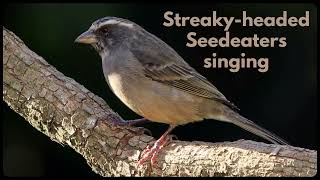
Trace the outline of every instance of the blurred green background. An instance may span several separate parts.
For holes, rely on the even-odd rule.
[[[106,84],[103,76],[100,57],[91,47],[74,43],[74,39],[89,27],[94,20],[107,16],[116,16],[128,19],[137,23],[169,44],[192,66],[199,72],[213,82],[224,95],[241,109],[240,113],[260,125],[284,138],[295,146],[312,149],[316,149],[317,93],[317,8],[311,4],[184,4],[149,4],[145,3],[135,4],[126,3],[120,4],[68,4],[7,4],[4,8],[4,26],[20,37],[30,49],[43,57],[60,71],[78,82],[107,101],[111,108],[120,114],[123,118],[132,119],[140,117],[129,109],[114,96]],[[89,167],[81,156],[68,147],[64,147],[54,142],[33,128],[3,102],[4,117],[2,122],[3,130],[3,168],[5,176],[87,176],[98,177]],[[246,10],[250,16],[281,16],[283,10],[287,10],[290,16],[302,16],[306,10],[310,10],[310,27],[257,28],[251,27],[244,28],[239,25],[231,25],[230,34],[239,37],[252,36],[255,32],[260,36],[287,36],[287,48],[189,48],[185,46],[187,40],[186,36],[188,32],[193,31],[197,32],[198,36],[219,37],[224,35],[223,28],[207,28],[175,27],[167,28],[163,26],[163,13],[168,10],[177,12],[185,16],[210,16],[213,10],[218,11],[218,15],[240,17],[242,10]],[[206,120],[175,128],[173,132],[180,140],[216,142],[223,141],[232,141],[240,139],[250,139],[258,141],[266,141],[233,125],[211,120]],[[254,69],[243,69],[236,73],[232,73],[226,69],[203,69],[203,59],[210,56],[215,51],[218,57],[240,57],[240,53],[245,52],[247,57],[269,57],[269,72],[261,73]],[[154,136],[158,137],[165,131],[168,125],[150,122],[142,126],[151,130]]]

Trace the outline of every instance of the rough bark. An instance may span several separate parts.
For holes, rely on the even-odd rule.
[[[23,117],[35,128],[60,144],[68,145],[83,156],[93,171],[103,176],[315,176],[317,169],[317,155],[316,151],[297,147],[268,144],[246,140],[231,142],[213,143],[173,141],[160,152],[157,162],[158,168],[151,168],[148,163],[141,167],[136,166],[141,152],[148,144],[154,142],[154,138],[141,133],[136,127],[129,128],[113,125],[112,120],[122,120],[120,116],[111,110],[104,100],[92,93],[84,87],[55,69],[42,58],[28,48],[20,39],[7,29],[3,28],[3,99],[12,109]],[[107,121],[97,120],[105,117]]]

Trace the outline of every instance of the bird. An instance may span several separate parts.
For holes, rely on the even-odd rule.
[[[165,132],[154,144],[147,147],[141,155],[138,164],[140,165],[150,160],[153,166],[156,162],[156,157],[159,152],[170,140],[170,133],[175,127],[193,122],[197,122],[206,119],[211,119],[231,123],[242,128],[275,144],[284,145],[288,145],[288,142],[250,120],[240,115],[238,107],[230,101],[209,81],[192,67],[169,45],[156,36],[146,30],[141,26],[134,22],[124,18],[108,16],[94,21],[89,28],[75,39],[75,43],[89,44],[95,49],[102,59],[102,68],[105,79],[112,92],[128,107],[143,118],[130,122],[140,122],[146,119],[153,122],[168,124],[169,128]]]

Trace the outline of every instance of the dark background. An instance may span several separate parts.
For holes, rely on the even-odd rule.
[[[4,26],[20,37],[30,49],[34,51],[67,76],[71,77],[94,93],[105,99],[111,107],[124,118],[131,119],[139,117],[118,100],[108,88],[103,76],[100,57],[91,47],[74,43],[74,39],[88,28],[92,22],[105,16],[116,16],[126,18],[135,22],[160,38],[170,45],[193,67],[212,82],[224,95],[241,109],[240,113],[260,125],[284,138],[294,146],[312,149],[316,149],[317,91],[317,67],[317,23],[317,8],[313,5],[293,4],[147,4],[9,4],[4,7]],[[3,102],[4,117],[2,123],[3,129],[3,159],[4,175],[9,176],[97,176],[89,167],[83,158],[69,147],[64,147],[54,142],[33,128]],[[255,33],[262,37],[287,36],[287,46],[283,48],[189,48],[185,46],[187,40],[186,36],[188,32],[193,31],[197,32],[197,37],[219,37],[224,36],[223,28],[211,27],[204,28],[180,27],[167,28],[163,26],[163,13],[168,10],[172,11],[184,16],[211,16],[213,10],[218,11],[218,15],[239,18],[243,9],[251,16],[281,16],[283,10],[287,10],[289,15],[299,17],[304,15],[306,10],[310,10],[310,27],[276,27],[272,28],[264,27],[256,28],[242,27],[234,23],[230,28],[231,35],[240,37],[251,36]],[[259,141],[266,141],[231,124],[209,120],[178,127],[172,132],[181,140],[214,142],[225,141],[234,141],[240,139],[249,139]],[[261,73],[254,69],[242,69],[237,73],[232,73],[227,69],[203,69],[203,59],[211,56],[212,52],[217,52],[217,57],[239,57],[242,52],[246,53],[246,57],[269,57],[269,71]],[[159,137],[169,125],[149,122],[143,126],[151,130],[155,137]]]

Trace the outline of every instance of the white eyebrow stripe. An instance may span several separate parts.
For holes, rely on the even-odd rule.
[[[116,24],[121,26],[125,26],[129,28],[132,28],[133,26],[133,24],[131,23],[129,23],[122,21],[111,19],[112,20],[107,20],[107,21],[100,24],[99,25],[97,28],[99,28],[106,25],[111,25]]]
[[[117,23],[121,22],[113,19],[109,20],[108,20],[104,22],[99,24],[99,27],[101,27],[105,25],[119,24]]]
[[[128,27],[129,28],[133,28],[133,24],[132,23],[120,22],[119,25]]]

